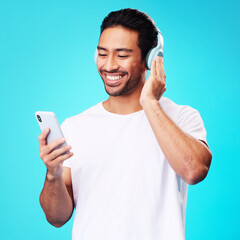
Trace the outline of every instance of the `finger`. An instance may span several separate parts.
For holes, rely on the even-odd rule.
[[[166,82],[166,77],[164,68],[163,57],[158,58],[160,59],[160,76],[162,80],[162,81]]]
[[[58,157],[53,161],[49,161],[47,165],[49,166],[47,167],[53,168],[51,167],[56,167],[59,163],[61,166],[63,162],[73,156],[73,152],[68,152],[70,153],[67,153],[63,155],[61,155]]]
[[[38,138],[39,142],[39,150],[40,150],[45,146],[47,145],[47,137],[50,131],[50,130],[51,129],[47,128],[43,130],[41,134],[40,134]]]
[[[62,147],[58,149],[53,150],[48,156],[49,157],[45,160],[47,161],[51,161],[55,159],[64,154],[72,148],[70,145],[68,145],[63,147]]]
[[[72,152],[68,152],[70,153],[67,153],[58,157],[57,160],[58,161],[62,163],[69,158],[73,156],[74,153]]]
[[[162,63],[161,60],[159,56],[157,56],[156,61],[156,75],[160,78],[161,77],[162,65],[161,67]]]
[[[60,138],[43,147],[41,150],[41,154],[45,156],[46,155],[50,153],[56,148],[58,147],[65,142],[65,138],[61,137],[63,138]]]
[[[156,60],[154,59],[151,64],[151,68],[150,75],[156,75]]]
[[[63,162],[73,156],[73,154],[74,153],[70,152],[69,153],[62,155],[53,161],[51,161],[44,164],[46,165],[48,174],[50,173],[52,175],[56,175],[56,172],[58,176],[59,173],[62,174],[62,170],[61,170],[63,166]]]

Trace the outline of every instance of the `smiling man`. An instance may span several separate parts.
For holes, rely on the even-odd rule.
[[[110,13],[104,20],[101,27],[101,33],[97,49],[96,63],[106,91],[109,95],[108,99],[75,116],[64,121],[62,128],[65,137],[69,145],[58,149],[54,149],[63,143],[64,139],[60,139],[47,145],[46,140],[49,130],[44,130],[39,137],[40,155],[47,168],[45,184],[40,196],[41,205],[49,222],[56,227],[60,227],[70,219],[75,208],[75,215],[73,229],[73,239],[90,240],[158,240],[181,240],[185,238],[185,216],[188,184],[195,184],[203,180],[207,175],[210,165],[212,156],[206,141],[206,132],[201,118],[198,111],[188,106],[177,105],[169,99],[162,96],[166,89],[166,76],[164,72],[163,59],[159,57],[152,61],[149,79],[146,80],[147,68],[145,61],[148,51],[157,45],[158,31],[150,17],[144,13],[134,9],[123,9],[118,11]]]
[[[141,57],[141,51],[138,45],[138,32],[127,29],[120,26],[106,28],[102,33],[99,41],[98,52],[98,58],[97,65],[100,75],[103,80],[105,85],[105,89],[110,96],[114,96],[129,95],[134,90],[138,89],[138,93],[140,93],[146,78],[145,74],[143,74],[145,71],[145,63]]]

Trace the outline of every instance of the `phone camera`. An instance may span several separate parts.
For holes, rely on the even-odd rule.
[[[37,114],[37,118],[39,122],[42,122],[42,120],[40,116],[38,115]]]

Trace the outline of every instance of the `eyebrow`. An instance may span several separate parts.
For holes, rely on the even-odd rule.
[[[133,50],[132,49],[124,48],[117,48],[116,51],[118,52],[122,51],[129,52],[133,52]],[[109,51],[107,49],[100,46],[97,46],[97,49],[100,50]]]

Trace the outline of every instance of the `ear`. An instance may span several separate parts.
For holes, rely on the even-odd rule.
[[[146,65],[146,60],[144,58],[143,63],[143,67],[146,72],[148,69]]]

